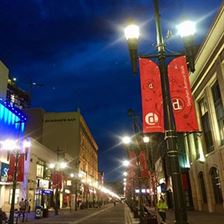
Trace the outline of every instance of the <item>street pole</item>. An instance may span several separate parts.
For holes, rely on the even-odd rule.
[[[13,224],[14,222],[14,218],[15,202],[15,197],[17,182],[17,174],[18,164],[19,154],[18,150],[16,150],[15,157],[15,168],[13,178],[12,193],[11,205],[10,212],[9,220],[9,224]]]
[[[78,181],[76,178],[75,183],[75,211],[77,211],[78,206],[77,202],[77,198],[78,194],[77,196],[78,191],[77,193],[78,189]]]
[[[170,94],[168,76],[167,67],[166,62],[165,47],[161,30],[160,22],[159,7],[158,0],[154,0],[155,12],[156,33],[157,35],[157,44],[159,64],[159,68],[161,76],[162,90],[163,99],[164,107],[165,132],[165,138],[168,158],[170,163],[172,179],[173,190],[175,210],[175,214],[176,224],[188,224],[187,217],[186,206],[183,193],[181,179],[181,174],[178,157],[178,152],[176,140],[177,136],[176,135],[176,131],[173,112],[172,104]]]

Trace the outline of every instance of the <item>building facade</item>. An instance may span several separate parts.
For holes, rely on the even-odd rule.
[[[196,68],[194,73],[190,77],[193,96],[195,100],[196,110],[199,127],[201,132],[187,135],[185,137],[185,146],[187,151],[190,167],[190,178],[194,208],[197,210],[203,210],[211,212],[224,212],[224,5],[223,3],[207,37],[198,52],[196,59]]]
[[[77,183],[77,177],[76,180],[75,185],[77,185],[76,189],[73,189],[73,196],[77,201],[81,201],[92,202],[97,200],[97,188],[99,187],[98,178],[98,147],[82,115],[78,112],[46,112],[41,109],[31,109],[27,110],[28,118],[29,119],[27,131],[33,137],[37,139],[44,145],[54,151],[58,151],[66,153],[72,158],[72,160],[69,165],[71,169],[70,172],[74,172],[76,178],[78,174],[79,183]]]

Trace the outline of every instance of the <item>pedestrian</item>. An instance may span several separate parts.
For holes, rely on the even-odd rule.
[[[25,201],[25,211],[26,221],[28,221],[28,213],[30,213],[30,205],[28,200],[26,198]]]
[[[2,209],[1,207],[0,209],[0,224],[7,223],[7,219],[8,219],[6,214]]]
[[[22,222],[26,221],[25,220],[26,205],[26,201],[25,203],[24,199],[23,197],[19,203],[19,208],[20,212],[19,216],[22,215]]]
[[[166,223],[166,211],[168,208],[167,204],[164,198],[164,197],[161,196],[159,202],[158,200],[157,207],[156,205],[159,214],[162,220],[161,224],[162,223]]]

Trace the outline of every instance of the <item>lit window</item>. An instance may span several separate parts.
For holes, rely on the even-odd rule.
[[[216,115],[217,120],[219,128],[219,132],[221,140],[221,144],[224,144],[224,110],[219,86],[218,81],[216,81],[214,85],[212,87],[212,92],[214,104]]]
[[[203,130],[204,138],[205,140],[207,153],[208,153],[214,150],[213,142],[212,137],[210,125],[209,120],[207,105],[205,98],[202,98],[202,99],[199,103],[201,115],[201,121]]]

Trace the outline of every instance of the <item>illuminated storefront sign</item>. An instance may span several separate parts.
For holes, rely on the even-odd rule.
[[[13,107],[1,99],[0,100],[0,140],[3,140],[11,138],[15,138],[15,136],[18,136],[18,132],[19,130],[21,135],[24,131],[26,118],[25,116],[20,110]]]
[[[6,182],[7,180],[7,176],[9,175],[7,175],[9,168],[9,164],[8,164],[1,162],[1,170],[0,168],[1,172],[0,181],[2,182]]]

